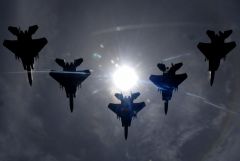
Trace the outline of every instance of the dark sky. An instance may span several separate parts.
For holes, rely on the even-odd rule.
[[[210,87],[208,79],[208,66],[203,56],[198,50],[196,46],[199,41],[209,41],[205,33],[207,29],[218,30],[234,29],[230,39],[237,42],[240,38],[240,2],[236,0],[213,0],[191,1],[183,0],[179,1],[167,0],[95,0],[78,1],[70,0],[66,1],[54,0],[12,0],[0,2],[0,40],[14,38],[7,30],[8,25],[26,27],[36,24],[40,26],[35,37],[46,37],[49,43],[40,53],[40,57],[34,68],[39,71],[47,71],[51,69],[60,69],[54,61],[56,57],[72,60],[81,57],[85,60],[79,69],[93,69],[92,75],[84,82],[82,87],[77,93],[74,112],[70,113],[65,92],[59,88],[59,84],[46,73],[35,73],[32,88],[28,83],[26,74],[16,74],[10,73],[24,71],[21,62],[16,61],[13,54],[2,46],[0,50],[1,57],[0,62],[0,160],[5,161],[95,161],[99,160],[110,161],[235,161],[240,160],[239,150],[240,146],[239,136],[240,132],[239,118],[240,94],[240,71],[239,54],[240,50],[238,46],[227,56],[226,61],[222,63],[216,74],[214,85]],[[115,68],[111,61],[121,64],[129,64],[135,67],[142,81],[134,91],[142,92],[138,101],[145,101],[147,106],[138,114],[138,118],[133,120],[132,125],[129,130],[129,138],[125,142],[120,121],[116,117],[107,107],[108,103],[117,101],[113,97],[114,92],[112,82],[109,77]],[[160,62],[169,64],[183,61],[184,65],[178,73],[186,72],[189,78],[179,86],[179,91],[175,92],[169,106],[169,113],[165,117],[161,96],[148,80],[149,75],[161,73],[155,65]],[[94,53],[99,55],[102,57],[94,57]]]

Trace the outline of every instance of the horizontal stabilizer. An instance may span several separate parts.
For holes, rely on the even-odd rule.
[[[225,31],[223,33],[221,32],[219,32],[220,36],[221,36],[225,39],[229,37],[231,35],[233,31],[232,30],[229,30]]]
[[[165,72],[166,71],[166,67],[165,64],[159,63],[158,65],[157,63],[157,67],[158,67],[160,71]]]
[[[9,26],[8,29],[13,35],[18,36],[19,32],[19,29],[17,27]]]
[[[137,99],[140,95],[140,93],[138,92],[134,93],[132,93],[131,96],[132,100],[133,100]]]
[[[28,30],[28,33],[31,35],[36,34],[34,33],[38,30],[38,26],[36,25],[32,26],[30,26]]]
[[[55,61],[58,65],[64,68],[65,66],[65,60],[63,59],[56,58]]]
[[[79,66],[83,61],[83,59],[81,58],[77,59],[75,59],[74,62],[75,67]]]
[[[178,64],[173,64],[169,71],[169,73],[174,73],[182,67],[183,63],[176,63]]]
[[[122,101],[123,99],[123,94],[119,93],[116,93],[115,96],[118,100]]]

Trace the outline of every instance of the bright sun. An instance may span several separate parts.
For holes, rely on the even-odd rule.
[[[136,85],[138,81],[138,77],[135,71],[132,67],[126,66],[119,66],[117,70],[113,75],[113,81],[115,85],[119,90],[124,91],[130,90],[132,88]]]

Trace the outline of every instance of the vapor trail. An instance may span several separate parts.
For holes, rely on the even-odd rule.
[[[217,108],[226,112],[228,112],[234,114],[240,114],[239,112],[236,112],[228,109],[224,106],[220,105],[218,105],[210,101],[205,98],[195,94],[188,92],[184,93],[189,96],[194,97],[200,99],[205,103],[213,107]]]
[[[186,56],[190,56],[192,54],[188,53],[185,53],[187,54],[183,54],[175,56],[174,56],[167,58],[166,58],[161,61],[167,61],[179,58]]]
[[[109,28],[94,32],[91,34],[94,36],[116,32],[120,32],[130,30],[143,29],[148,28],[152,28],[169,27],[187,27],[191,26],[198,27],[212,27],[218,25],[216,26],[225,25],[223,24],[202,24],[191,22],[193,23],[185,22],[186,23],[180,22],[176,22],[178,23],[159,23],[141,24],[131,25],[117,26]]]
[[[88,74],[88,73],[81,71],[74,72],[68,71],[53,71],[49,70],[43,71],[33,71],[35,70],[31,71],[31,73],[48,73],[53,72],[60,73],[64,73],[79,74]],[[5,72],[3,73],[10,74],[25,74],[28,72],[26,71],[18,71],[16,72]]]
[[[28,72],[26,71],[17,71],[15,72],[5,72],[3,73],[10,74],[24,74]],[[30,71],[33,73],[49,73],[50,71],[51,70],[47,71]]]

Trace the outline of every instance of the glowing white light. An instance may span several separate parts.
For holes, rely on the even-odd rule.
[[[116,69],[118,70],[113,74],[113,81],[116,87],[121,90],[124,91],[130,90],[130,89],[136,85],[138,81],[138,77],[136,73],[133,68],[132,68],[128,66],[120,66]]]

